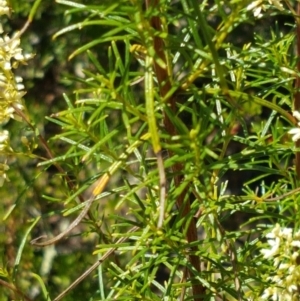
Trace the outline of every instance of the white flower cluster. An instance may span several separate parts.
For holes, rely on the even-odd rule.
[[[250,5],[247,6],[247,10],[253,12],[254,16],[258,18],[262,17],[261,11],[264,10],[266,10],[266,6],[265,3],[267,2],[272,5],[274,5],[277,9],[282,10],[283,10],[283,7],[281,3],[280,4],[281,0],[267,0],[269,1],[263,0],[259,0],[255,1],[252,1]]]
[[[298,124],[297,122],[298,127],[296,128],[292,128],[288,133],[292,135],[293,135],[292,140],[295,142],[300,139],[300,113],[298,111],[294,111],[293,114],[293,116],[298,120]]]
[[[7,3],[7,1],[5,0],[0,0],[0,15],[7,14],[9,14],[9,9]]]
[[[20,63],[25,63],[31,56],[22,54],[22,50],[20,47],[20,40],[15,36],[11,38],[7,36],[0,37],[0,186],[3,186],[4,180],[8,180],[6,172],[9,168],[7,161],[8,155],[12,152],[9,143],[9,132],[1,129],[11,118],[18,120],[22,119],[16,115],[16,109],[22,111],[24,110],[22,99],[25,93],[23,90],[22,78],[18,77],[14,75],[13,69],[17,68]],[[0,0],[0,16],[9,14],[9,8],[6,0]],[[0,19],[0,34],[4,33]]]
[[[274,274],[269,276],[267,279],[270,283],[268,288],[265,289],[260,299],[261,300],[286,301],[299,301],[300,291],[299,293],[300,275],[300,267],[299,263],[300,257],[300,231],[293,233],[292,228],[281,228],[279,224],[274,227],[271,232],[266,235],[270,248],[261,250],[261,251],[265,258],[272,262],[272,264],[275,269]]]

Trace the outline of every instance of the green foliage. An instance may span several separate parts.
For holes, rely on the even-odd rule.
[[[296,62],[294,51],[294,19],[289,1],[278,6],[278,1],[265,1],[261,18],[252,14],[257,7],[248,8],[252,1],[200,2],[193,0],[145,2],[137,1],[85,1],[77,2],[57,0],[53,8],[54,45],[36,55],[46,60],[39,66],[49,68],[53,62],[61,62],[60,84],[65,92],[53,106],[42,106],[39,100],[28,105],[28,111],[21,115],[26,122],[6,125],[10,132],[13,159],[7,173],[11,181],[0,191],[5,206],[0,212],[5,225],[1,226],[7,235],[13,234],[11,242],[6,236],[0,235],[2,258],[0,265],[0,300],[15,299],[66,300],[259,300],[271,281],[264,275],[275,274],[274,268],[260,250],[266,245],[266,231],[277,224],[299,230],[298,189],[299,184],[293,165],[295,148],[288,134],[295,121],[292,113]],[[29,241],[41,235],[54,236],[55,246],[37,247],[46,240]],[[16,13],[28,10],[27,5],[11,1]],[[36,17],[41,25],[46,4],[42,2]],[[29,74],[27,80],[33,88],[36,82]],[[279,23],[283,15],[291,25]],[[83,274],[90,267],[89,273]]]

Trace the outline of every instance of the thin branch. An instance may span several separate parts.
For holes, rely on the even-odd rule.
[[[116,247],[111,248],[98,260],[87,270],[79,277],[66,289],[56,297],[53,301],[58,301],[62,299],[67,293],[75,287],[81,282],[96,269],[112,254],[118,249],[118,245],[128,240],[130,236],[128,236],[120,238],[116,243]],[[136,231],[140,228],[135,226],[128,231],[128,233],[131,233]]]
[[[149,134],[146,134],[140,138],[142,139],[136,141],[132,144],[120,155],[118,160],[113,163],[109,168],[107,172],[95,183],[90,186],[96,187],[92,190],[92,194],[82,211],[79,215],[65,230],[55,237],[46,241],[40,242],[36,242],[39,238],[30,242],[34,245],[42,247],[56,243],[68,234],[72,230],[78,225],[88,212],[94,202],[101,193],[102,193],[111,177],[120,167],[128,156],[145,140],[149,138]]]
[[[166,200],[166,177],[163,162],[162,152],[161,150],[156,154],[157,158],[157,162],[159,175],[160,181],[160,211],[158,223],[158,228],[160,228],[162,227],[165,214]]]
[[[17,294],[25,300],[28,301],[33,301],[30,298],[23,293],[17,288],[11,284],[1,279],[0,280],[0,285],[7,288],[11,290]]]

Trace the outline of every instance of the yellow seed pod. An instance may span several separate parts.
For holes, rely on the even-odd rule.
[[[138,44],[134,44],[130,47],[130,51],[134,56],[135,58],[139,60],[143,60],[143,61],[145,60],[145,56],[147,52],[144,46]]]

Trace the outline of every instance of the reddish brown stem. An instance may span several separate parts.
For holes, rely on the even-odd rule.
[[[300,19],[299,21],[300,13],[300,3],[298,3],[297,6],[296,28],[296,41],[297,45],[296,49],[297,63],[297,68],[298,74],[300,71]],[[294,105],[294,110],[296,111],[300,111],[300,77],[297,75],[295,83]],[[300,153],[298,150],[296,153],[296,163],[295,161],[296,169],[296,173],[299,179],[300,177]],[[300,140],[297,140],[295,144],[295,145],[298,149],[300,146]]]
[[[154,68],[158,84],[161,97],[164,98],[171,89],[171,85],[170,76],[167,69],[162,68],[157,62],[157,60],[154,60]],[[190,204],[188,188],[186,188],[178,197],[176,201],[177,206],[183,217],[187,216],[190,212]],[[153,38],[155,54],[167,65],[167,60],[164,51],[164,43],[163,39],[156,35]],[[189,223],[186,237],[189,244],[198,240],[197,229],[195,220],[193,218]],[[172,169],[175,174],[174,181],[177,188],[182,183],[183,179],[182,170],[183,172],[183,166],[181,163],[177,163],[172,166]],[[193,282],[192,288],[195,301],[199,301],[203,300],[205,289],[201,283]],[[164,114],[164,125],[167,132],[172,136],[176,135],[177,131],[172,121],[168,118],[167,114]],[[189,260],[194,269],[200,274],[201,272],[201,265],[199,256],[193,255],[189,255]],[[158,32],[162,30],[161,19],[157,16],[153,16],[150,21],[151,26]],[[172,112],[176,115],[176,92],[170,96],[167,102]],[[146,0],[146,9],[159,7],[159,0]],[[197,247],[193,247],[191,254],[195,253],[197,251]],[[169,156],[173,155],[169,150]]]

